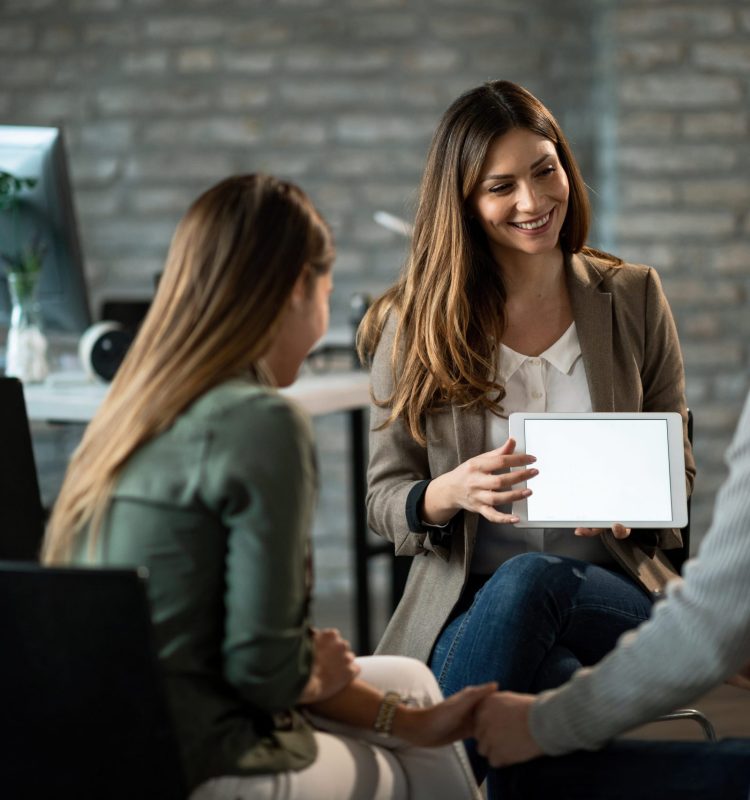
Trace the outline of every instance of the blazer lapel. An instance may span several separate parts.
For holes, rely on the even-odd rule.
[[[568,285],[574,318],[582,353],[593,410],[597,412],[615,411],[614,394],[612,327],[612,294],[598,289],[603,277],[596,266],[579,254],[574,254],[566,262]]]
[[[485,448],[485,429],[486,411],[480,407],[474,407],[470,409],[462,408],[452,405],[452,411],[458,462],[460,464],[469,459],[484,452]]]
[[[451,405],[457,454],[459,464],[485,451],[486,447],[485,439],[486,411],[481,408],[474,407],[470,409],[461,408]],[[462,558],[464,577],[469,573],[476,535],[478,515],[464,513],[464,532],[465,536]]]

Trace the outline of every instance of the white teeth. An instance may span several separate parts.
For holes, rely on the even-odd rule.
[[[550,214],[548,214],[536,221],[527,223],[512,223],[516,226],[524,230],[534,230],[544,226],[549,220]]]

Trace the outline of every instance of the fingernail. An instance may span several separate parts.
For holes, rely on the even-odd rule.
[[[530,496],[532,493],[532,491],[528,489],[527,489],[522,492],[522,494],[525,498],[526,497]]]
[[[537,460],[537,458],[533,456],[528,456],[529,462],[530,463],[536,462]]]
[[[520,517],[516,516],[511,516],[509,520],[512,524],[513,523],[520,521]]]
[[[531,475],[537,475],[539,474],[539,470],[537,469],[532,469],[529,471]]]

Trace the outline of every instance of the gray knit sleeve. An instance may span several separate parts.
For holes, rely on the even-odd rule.
[[[729,676],[750,660],[750,467],[750,399],[749,395],[732,444],[727,453],[729,476],[718,494],[713,522],[696,557],[686,565],[684,579],[670,583],[665,599],[657,604],[650,620],[621,638],[616,649],[592,669],[579,670],[566,686],[541,694],[532,707],[530,722],[532,735],[546,753],[556,755],[576,749],[596,749],[616,735],[690,701]]]

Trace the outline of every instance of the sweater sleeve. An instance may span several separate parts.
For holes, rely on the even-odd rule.
[[[316,483],[313,444],[309,421],[298,409],[273,392],[223,411],[220,425],[216,425],[204,469],[204,492],[220,515],[228,533],[225,567],[225,621],[222,650],[224,678],[252,705],[273,712],[293,706],[308,679],[312,657],[307,615],[310,586],[309,537],[312,521]]]
[[[729,476],[718,494],[713,522],[695,559],[687,563],[683,580],[670,583],[665,599],[657,604],[650,620],[621,638],[616,648],[594,668],[581,670],[565,686],[540,694],[531,709],[530,731],[545,753],[556,756],[576,749],[597,749],[615,736],[695,698],[734,673],[750,659],[750,461],[750,399],[749,395],[728,455]]]

